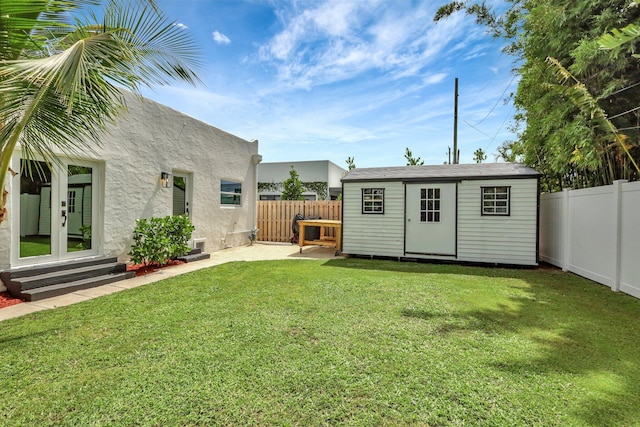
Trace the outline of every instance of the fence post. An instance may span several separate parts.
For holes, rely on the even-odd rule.
[[[621,255],[622,225],[622,184],[627,182],[627,180],[617,180],[613,182],[613,210],[614,208],[613,217],[613,233],[615,239],[614,244],[614,259],[615,263],[614,268],[614,273],[612,279],[611,289],[616,292],[620,290],[621,262]]]
[[[562,254],[562,271],[566,272],[569,271],[571,251],[571,237],[570,228],[571,224],[570,217],[570,190],[566,188],[563,191],[563,207],[562,209],[563,215],[562,219],[563,223],[561,240],[563,249]]]

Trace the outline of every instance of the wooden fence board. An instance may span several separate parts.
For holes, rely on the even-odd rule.
[[[294,216],[298,213],[302,214],[306,218],[310,218],[334,220],[342,220],[342,201],[258,201],[258,241],[285,242],[290,242],[292,235],[291,227]],[[327,234],[331,237],[337,237],[332,234],[334,230],[330,230]]]

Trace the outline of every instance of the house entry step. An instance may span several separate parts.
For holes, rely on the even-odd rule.
[[[189,254],[175,258],[178,260],[187,263],[210,258],[210,254],[202,252],[202,249],[198,248],[193,248]]]
[[[12,296],[28,301],[35,301],[76,291],[90,288],[127,279],[135,276],[134,272],[127,272],[125,263],[119,263],[115,257],[98,257],[84,260],[78,260],[11,270],[0,272],[0,277]]]

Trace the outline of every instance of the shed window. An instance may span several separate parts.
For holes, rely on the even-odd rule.
[[[482,187],[482,215],[491,215],[510,216],[510,187],[506,186],[501,186],[497,187]]]
[[[68,204],[67,209],[68,213],[75,213],[76,211],[76,191],[74,190],[69,190],[68,193]]]
[[[440,222],[440,188],[422,188],[420,195],[420,222]]]
[[[362,188],[362,214],[384,214],[384,188]]]
[[[241,205],[242,183],[230,181],[221,180],[220,187],[220,197],[221,205]]]

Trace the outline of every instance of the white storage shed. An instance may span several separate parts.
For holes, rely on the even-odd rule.
[[[462,262],[536,266],[538,262],[539,186],[539,173],[533,169],[518,163],[489,163],[485,164],[469,164],[372,168],[355,168],[342,179],[343,197],[342,251],[351,255],[440,260]]]

